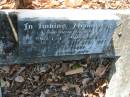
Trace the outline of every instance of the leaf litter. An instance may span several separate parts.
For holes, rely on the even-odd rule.
[[[1,85],[1,89],[3,97],[105,97],[105,93],[107,88],[108,88],[109,78],[109,74],[110,68],[114,59],[108,58],[103,58],[87,56],[85,59],[77,61],[54,62],[51,63],[41,64],[12,65],[1,67],[0,68]]]

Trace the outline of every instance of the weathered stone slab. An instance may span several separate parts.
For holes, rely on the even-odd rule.
[[[103,53],[104,49],[107,48],[107,47],[111,40],[112,36],[112,34],[116,26],[116,21],[119,19],[115,15],[98,11],[74,10],[52,10],[30,11],[32,10],[27,11],[23,10],[25,11],[14,11],[8,14],[12,22],[12,24],[17,33],[18,31],[19,33],[20,38],[19,43],[19,47],[16,42],[16,38],[13,31],[8,18],[4,11],[1,12],[1,25],[0,23],[1,28],[0,31],[3,33],[0,33],[1,45],[2,50],[1,48],[0,60],[0,64],[5,64],[24,63],[45,62],[51,61],[62,60],[78,60],[83,58],[87,54],[92,54]],[[18,12],[18,18],[18,25],[19,29],[17,32],[17,15],[14,14]],[[28,25],[30,24],[30,22],[33,27],[33,29],[25,28],[28,27],[32,27]],[[29,44],[32,42],[33,40],[33,44]],[[6,47],[7,44],[10,47]],[[19,55],[17,52],[19,49]],[[95,15],[97,17],[92,17]]]
[[[6,12],[2,11],[0,11],[0,64],[12,64],[16,62],[17,52],[17,44],[13,36],[12,28],[11,27],[8,19],[7,16]],[[11,14],[10,12],[9,16],[12,15],[11,17],[9,18],[11,19],[15,18],[13,17],[15,14],[13,15],[13,13]],[[16,24],[15,25],[16,27]]]
[[[118,19],[115,15],[108,13],[104,15],[104,14],[99,12],[97,13],[89,11],[77,10],[40,10],[42,11],[35,10],[37,11],[29,11],[19,12],[18,17],[19,40],[19,53],[21,57],[21,58],[25,58],[26,60],[31,59],[36,60],[43,57],[45,58],[47,57],[52,58],[56,57],[73,56],[83,55],[88,54],[92,54],[103,53],[104,49],[106,49],[108,46],[112,38],[112,35],[116,27],[116,23]]]
[[[109,87],[106,93],[106,97],[130,97],[130,11],[128,10],[118,10],[120,11],[116,11],[117,15],[121,18],[120,20],[120,24],[121,24],[115,31],[114,35],[113,36],[113,45],[115,49],[115,54],[120,55],[119,59],[112,65],[110,76],[110,80]]]

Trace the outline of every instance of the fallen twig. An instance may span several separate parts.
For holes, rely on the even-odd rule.
[[[18,41],[18,36],[15,28],[9,15],[7,14],[9,13],[6,13],[8,20],[12,30],[14,37],[16,41],[17,43]]]

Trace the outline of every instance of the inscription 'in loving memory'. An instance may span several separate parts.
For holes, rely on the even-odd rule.
[[[22,48],[20,49],[26,49],[24,50],[19,50],[24,52],[21,54],[33,55],[34,52],[34,56],[53,56],[72,55],[80,54],[93,53],[101,53],[107,39],[106,36],[109,37],[111,36],[110,30],[113,30],[112,27],[113,24],[109,24],[105,22],[99,23],[101,22],[85,21],[62,21],[51,20],[39,21],[27,21],[23,20],[25,21],[21,21],[20,27],[22,28],[24,33],[22,34],[20,39],[21,41],[20,43]]]
[[[67,24],[59,24],[55,23],[51,24],[46,24],[38,23],[38,29],[63,29],[67,28]],[[88,24],[84,23],[74,23],[72,29],[76,29],[77,28],[82,30],[83,29],[90,28],[91,26],[89,28]],[[33,29],[33,25],[28,23],[25,23],[24,26],[24,30],[28,30]],[[109,25],[111,26],[107,26],[111,28],[112,25]],[[101,26],[103,26],[102,24]]]

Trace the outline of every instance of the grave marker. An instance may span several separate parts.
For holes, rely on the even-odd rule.
[[[59,59],[66,59],[67,56],[71,57],[76,56],[80,58],[80,55],[83,56],[86,54],[98,54],[103,53],[104,49],[106,49],[110,42],[112,38],[112,35],[117,25],[116,24],[118,19],[119,18],[114,15],[110,13],[103,13],[94,11],[76,10],[37,10],[33,11],[23,11],[19,12],[18,17],[18,22],[19,42],[19,56],[20,54],[22,60],[26,62],[30,60],[34,62],[46,61],[48,59],[58,58]],[[43,61],[44,58],[48,58],[44,60]]]

